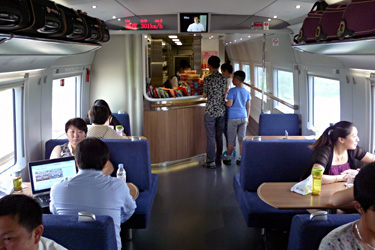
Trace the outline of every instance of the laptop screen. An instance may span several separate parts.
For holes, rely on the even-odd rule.
[[[76,164],[73,155],[72,157],[68,157],[53,159],[31,162],[29,162],[29,167],[30,179],[33,195],[44,192],[49,191],[53,184],[60,182],[63,178],[75,176],[77,172]]]

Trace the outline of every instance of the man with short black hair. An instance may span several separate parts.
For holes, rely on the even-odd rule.
[[[52,186],[51,191],[50,211],[54,214],[76,214],[80,211],[85,211],[93,213],[96,215],[110,215],[114,220],[118,249],[121,249],[120,227],[122,223],[129,219],[136,209],[136,203],[130,194],[130,190],[123,180],[102,174],[102,169],[109,158],[109,150],[106,144],[102,141],[96,138],[87,138],[79,143],[76,149],[75,157],[79,171],[76,176],[65,180]]]
[[[222,137],[224,130],[225,121],[224,117],[225,111],[225,95],[227,79],[217,70],[220,66],[220,58],[216,56],[211,56],[208,61],[209,69],[211,74],[204,79],[203,92],[203,97],[207,98],[204,120],[205,124],[206,132],[207,145],[206,152],[207,150],[206,163],[202,166],[213,169],[221,165],[221,162],[223,146],[223,141]],[[216,143],[216,153],[215,150],[215,141]]]
[[[375,249],[375,197],[374,193],[375,187],[375,163],[370,163],[362,168],[356,176],[354,180],[354,187],[347,190],[344,194],[349,192],[354,193],[354,205],[356,209],[361,216],[359,220],[343,225],[331,231],[328,235],[324,237],[319,246],[319,250],[324,250],[333,249],[337,250],[352,249]]]
[[[13,250],[67,250],[64,247],[49,239],[42,237],[42,235],[44,228],[42,224],[42,209],[37,201],[32,198],[25,195],[9,195],[0,199],[0,249]]]

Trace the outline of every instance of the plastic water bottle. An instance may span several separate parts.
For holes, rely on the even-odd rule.
[[[120,135],[122,136],[123,134],[123,126],[121,125],[117,125],[116,128],[116,132]]]
[[[126,172],[124,168],[123,164],[119,164],[118,167],[117,174],[117,178],[119,178],[125,181],[126,183]]]

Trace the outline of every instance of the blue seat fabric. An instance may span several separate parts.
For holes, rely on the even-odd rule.
[[[258,135],[280,136],[285,135],[285,130],[287,130],[289,135],[300,135],[299,120],[298,114],[260,114],[259,121],[259,126]]]
[[[127,136],[131,136],[130,119],[128,114],[127,113],[121,114],[116,113],[112,113],[112,116],[116,117],[123,127],[125,132]]]
[[[43,214],[43,225],[44,227],[43,236],[53,240],[70,250],[95,249],[117,250],[116,236],[114,224],[112,217],[103,215],[99,216],[96,216],[96,221],[88,222],[78,222],[78,215],[61,215]]]
[[[239,174],[235,174],[233,181],[233,187],[242,213],[246,224],[250,227],[271,228],[288,229],[293,216],[297,214],[304,214],[308,212],[304,209],[296,210],[279,210],[267,204],[260,199],[257,193],[258,187],[265,182],[298,182],[306,164],[312,152],[313,151],[307,147],[312,144],[315,140],[287,140],[282,139],[278,140],[267,140],[259,141],[245,140],[243,146],[242,160]]]
[[[327,220],[328,221],[314,221],[310,220],[310,215],[297,215],[293,217],[291,228],[289,236],[288,246],[288,250],[317,250],[321,241],[329,232],[338,227],[356,220],[360,219],[360,214],[329,214]]]

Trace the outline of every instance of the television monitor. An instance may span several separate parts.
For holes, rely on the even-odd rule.
[[[179,33],[205,33],[209,32],[209,13],[179,13],[178,22],[179,20]]]

